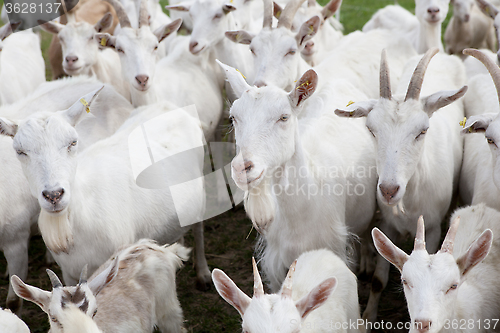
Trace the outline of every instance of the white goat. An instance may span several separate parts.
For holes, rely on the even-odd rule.
[[[399,269],[411,320],[410,333],[463,332],[498,332],[498,313],[500,313],[500,288],[497,277],[500,273],[500,244],[498,240],[500,212],[481,204],[460,209],[453,214],[448,232],[439,251],[435,254],[428,254],[425,244],[425,230],[423,217],[419,218],[414,248],[410,256],[393,244],[389,238],[376,228],[372,232],[375,245],[380,254]]]
[[[500,71],[492,59],[478,50],[466,49],[464,53],[473,56],[482,61],[491,74],[478,75],[469,81],[472,89],[471,93],[466,95],[466,103],[469,119],[463,124],[464,128],[461,132],[466,135],[464,150],[464,159],[461,174],[460,193],[464,202],[473,204],[484,203],[493,208],[500,209],[500,202],[497,197],[500,193],[499,150],[497,145],[499,141],[498,128],[500,122],[498,99],[500,95]],[[481,135],[468,135],[477,132],[483,132],[486,139]]]
[[[0,28],[0,105],[13,103],[27,96],[35,90],[41,83],[45,82],[45,66],[40,47],[40,38],[30,29],[12,34],[11,24],[9,23]],[[17,23],[14,28],[20,25]]]
[[[260,333],[271,332],[295,333],[302,332],[357,332],[364,331],[359,316],[359,309],[356,277],[339,257],[328,250],[323,249],[304,253],[291,265],[286,278],[278,294],[265,294],[261,278],[254,259],[252,258],[254,277],[254,293],[252,299],[243,293],[229,277],[222,270],[214,269],[212,273],[212,279],[220,296],[235,308],[240,314],[242,318],[242,328],[244,332]]]
[[[0,136],[0,150],[3,161],[0,174],[0,196],[1,200],[0,211],[0,250],[3,251],[8,264],[8,271],[10,276],[16,274],[25,280],[28,270],[28,243],[31,227],[37,220],[40,208],[36,199],[31,195],[28,182],[23,174],[21,166],[16,154],[12,147],[12,138]],[[16,119],[26,117],[37,112],[43,112],[48,109],[61,110],[68,108],[85,92],[93,91],[102,86],[97,80],[82,77],[47,82],[41,85],[34,93],[18,102],[0,107],[0,116]],[[80,146],[82,150],[93,143],[114,133],[130,114],[133,107],[110,87],[105,87],[101,93],[103,98],[95,103],[92,110],[94,117],[85,120],[76,127],[77,132],[80,133]],[[7,297],[7,307],[18,313],[21,308],[21,302],[10,287]]]
[[[476,0],[476,3],[481,11],[486,15],[491,17],[493,19],[493,23],[495,31],[497,46],[497,48],[500,48],[499,40],[500,36],[499,27],[500,29],[500,17],[498,8],[495,6],[500,6],[500,2],[496,1],[492,1],[493,3],[489,2],[486,0]],[[494,50],[492,51],[497,51],[497,56],[500,60],[500,49]]]
[[[458,89],[465,81],[465,75],[462,63],[458,57],[439,54],[430,65],[428,77],[423,85],[424,75],[432,57],[439,51],[436,47],[426,53],[415,68],[415,63],[419,57],[412,58],[408,64],[394,96],[391,92],[388,66],[383,53],[381,67],[380,82],[381,92],[380,99],[355,103],[344,109],[335,111],[336,115],[348,117],[367,117],[366,125],[374,137],[377,148],[377,167],[378,177],[377,196],[383,219],[380,228],[399,241],[406,235],[415,233],[416,227],[412,222],[423,213],[428,221],[429,245],[432,250],[437,249],[440,237],[440,225],[450,205],[453,193],[457,186],[462,157],[463,141],[455,126],[463,117],[463,103],[450,104],[465,94],[467,86]],[[388,281],[389,265],[384,259],[378,258],[369,300],[363,318],[375,322],[379,298]],[[420,93],[428,96],[420,98]]]
[[[176,294],[175,273],[182,264],[181,260],[187,260],[190,250],[178,244],[167,246],[159,246],[151,240],[143,239],[119,250],[90,277],[88,283],[86,279],[86,266],[82,273],[78,285],[73,287],[64,287],[53,271],[47,270],[53,286],[52,293],[26,284],[16,276],[12,276],[12,283],[17,294],[25,299],[37,304],[48,314],[52,333],[89,332],[151,333],[156,325],[163,332],[180,333],[183,320],[182,311]]]
[[[363,28],[364,32],[378,28],[384,28],[405,36],[413,45],[416,51],[420,54],[424,53],[431,48],[438,47],[440,51],[444,51],[441,39],[441,26],[448,13],[450,0],[415,0],[415,16],[403,8],[397,5],[390,5],[376,12]]]
[[[57,35],[62,48],[62,55],[63,59],[62,66],[66,74],[71,76],[82,75],[95,75],[97,79],[104,83],[113,85],[116,90],[127,99],[130,100],[130,94],[128,82],[121,80],[121,68],[118,55],[113,51],[109,49],[99,50],[98,44],[94,40],[94,33],[101,32],[110,28],[113,22],[113,17],[109,11],[94,26],[85,21],[77,22],[73,14],[67,13],[68,24],[64,25],[54,22],[47,22],[40,25],[42,29],[50,33]]]
[[[349,99],[363,94],[344,80],[335,82],[334,89],[322,91],[313,96],[307,107],[305,102],[314,92],[318,83],[317,74],[312,70],[307,71],[297,82],[296,86],[289,94],[276,86],[250,87],[236,69],[222,65],[233,89],[239,98],[234,103],[230,111],[239,153],[232,161],[232,177],[238,187],[245,192],[245,209],[253,224],[261,234],[262,255],[262,267],[273,291],[277,291],[291,262],[305,251],[322,248],[329,248],[345,260],[348,232],[360,234],[368,227],[375,208],[375,186],[376,182],[373,147],[363,122],[346,122],[334,115],[331,108],[348,103]],[[316,117],[297,119],[302,112],[319,113]],[[339,142],[350,142],[349,148]]]
[[[95,144],[77,157],[78,135],[74,128],[88,114],[84,111],[90,107],[97,95],[97,90],[83,97],[89,106],[83,106],[80,99],[68,109],[63,111],[38,113],[17,123],[4,118],[0,120],[3,134],[14,137],[14,147],[29,183],[31,194],[37,198],[42,209],[38,222],[45,243],[62,269],[65,282],[69,284],[75,283],[83,265],[88,264],[92,272],[119,247],[142,237],[148,237],[164,242],[172,242],[178,240],[188,228],[180,226],[181,215],[188,225],[201,220],[204,212],[205,199],[202,178],[198,178],[177,189],[174,196],[170,189],[154,190],[141,188],[134,181],[133,166],[144,165],[143,153],[134,153],[134,146],[127,146],[129,136],[135,128],[153,116],[162,115],[147,123],[150,130],[148,140],[152,158],[161,158],[197,147],[203,146],[200,124],[193,117],[182,110],[167,112],[173,108],[170,104],[156,104],[130,118],[114,135]],[[200,284],[209,283],[210,275],[204,256],[202,226],[199,222],[194,228],[197,253],[196,262]],[[189,162],[190,167],[182,166],[184,171],[201,173],[204,158],[196,155]],[[171,171],[168,176],[175,178],[180,174]],[[99,230],[99,238],[96,244],[96,230]]]
[[[463,58],[462,51],[466,48],[486,48],[497,52],[495,32],[493,23],[475,4],[475,0],[451,0],[453,7],[453,15],[449,22],[445,32],[444,39],[446,47],[446,52],[450,54],[456,54]]]
[[[7,309],[0,309],[0,332],[11,333],[30,333],[28,326],[17,316]]]

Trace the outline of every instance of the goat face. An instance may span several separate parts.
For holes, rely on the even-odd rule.
[[[197,54],[217,44],[223,40],[225,31],[230,30],[232,26],[230,22],[234,20],[230,12],[236,9],[232,4],[219,1],[198,0],[191,5],[189,12],[193,20],[193,27],[189,47],[190,53]]]
[[[90,68],[95,64],[98,54],[98,47],[94,40],[94,35],[96,31],[93,26],[86,22],[73,22],[67,24],[58,34],[59,40],[61,44],[63,56],[63,70],[69,75],[76,75],[89,73]]]
[[[460,20],[460,21],[465,23],[469,22],[471,16],[471,12],[474,5],[474,1],[472,0],[452,0],[453,8],[453,15],[455,18]]]
[[[237,185],[244,190],[258,185],[268,172],[282,165],[291,158],[295,151],[295,139],[297,123],[295,112],[292,108],[286,93],[277,87],[270,86],[259,88],[253,87],[243,94],[233,105],[231,109],[231,118],[233,123],[237,145],[240,153],[232,160],[232,176]]]
[[[42,114],[37,117],[30,118],[20,123],[18,131],[14,138],[13,146],[16,151],[24,173],[28,180],[31,192],[38,200],[41,207],[47,212],[57,214],[65,210],[70,201],[70,185],[74,179],[76,168],[76,155],[78,139],[76,131],[61,115],[56,113],[55,115]]]
[[[446,17],[449,9],[449,4],[450,0],[417,0],[415,4],[415,13],[417,17],[421,22],[433,25],[442,23]]]

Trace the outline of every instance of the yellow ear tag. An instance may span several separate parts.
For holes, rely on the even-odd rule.
[[[237,68],[236,71],[240,73],[245,80],[246,78]]]
[[[81,98],[80,101],[83,106],[86,107],[86,112],[89,113],[90,113],[90,108],[87,102],[84,98]]]
[[[308,86],[310,84],[309,81],[307,81],[305,82],[300,85],[296,87],[296,90],[300,88],[305,85],[306,86]]]
[[[351,102],[350,100],[346,106],[347,107],[355,103],[355,102],[351,100]]]
[[[465,116],[463,120],[459,122],[459,126],[460,124],[464,129],[465,127],[465,126],[467,118]]]
[[[102,37],[101,40],[101,44],[102,46],[106,46],[106,42],[107,42],[105,37]]]
[[[277,11],[275,15],[276,18],[279,19],[281,14],[281,10],[279,11]]]
[[[315,26],[311,25],[310,24],[309,29],[308,35],[311,35],[314,31],[314,27]]]

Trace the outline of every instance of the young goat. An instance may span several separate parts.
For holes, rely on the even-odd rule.
[[[401,278],[411,320],[410,333],[465,332],[498,332],[498,315],[500,311],[500,287],[498,283],[498,277],[500,273],[500,243],[497,238],[500,233],[500,213],[482,204],[461,209],[453,214],[448,232],[439,251],[435,254],[429,254],[426,249],[424,219],[419,217],[413,252],[409,256],[393,244],[389,238],[376,228],[372,232],[373,239],[378,252],[401,272]]]
[[[428,225],[429,243],[431,250],[437,249],[440,236],[440,224],[449,208],[453,193],[458,184],[458,178],[462,160],[463,142],[454,124],[462,120],[464,115],[462,102],[448,105],[463,96],[467,90],[467,86],[457,89],[466,81],[462,61],[454,56],[438,54],[430,65],[428,77],[424,83],[424,75],[431,59],[439,50],[435,48],[428,51],[415,68],[415,63],[420,57],[415,57],[408,63],[395,95],[391,93],[388,66],[383,52],[380,76],[380,99],[354,103],[344,110],[335,110],[336,115],[347,117],[367,117],[366,125],[372,134],[377,148],[377,172],[379,177],[376,191],[383,218],[380,228],[399,241],[406,235],[415,233],[416,227],[412,221],[422,214],[430,221]],[[387,284],[390,265],[379,256],[373,279],[369,301],[363,317],[371,322],[375,322],[380,294]],[[421,93],[430,95],[420,98]]]
[[[74,287],[64,287],[52,270],[47,270],[53,286],[52,293],[26,284],[16,276],[12,276],[12,283],[17,295],[38,305],[48,314],[52,333],[92,333],[96,332],[117,333],[151,333],[156,325],[162,333],[180,333],[183,321],[182,310],[176,294],[175,274],[178,268],[182,266],[182,260],[187,260],[190,250],[178,244],[167,246],[159,246],[151,240],[143,239],[119,250],[91,276],[87,283],[86,276],[86,266],[83,270],[78,285]]]
[[[66,16],[68,23],[64,25],[54,22],[47,22],[40,25],[42,29],[50,33],[57,35],[62,48],[62,53],[63,57],[62,66],[66,74],[71,76],[82,75],[95,75],[97,79],[104,83],[112,85],[121,95],[130,101],[130,94],[128,84],[126,81],[121,80],[121,68],[118,55],[113,51],[109,49],[100,50],[97,44],[94,40],[94,34],[102,32],[110,28],[113,22],[113,15],[108,11],[94,26],[85,21],[77,22],[73,13],[67,13]]]
[[[114,135],[91,146],[81,154],[77,154],[79,136],[74,127],[80,122],[84,123],[87,108],[91,109],[98,92],[94,91],[82,98],[87,105],[83,106],[80,99],[65,111],[37,113],[17,123],[0,117],[3,134],[14,137],[13,145],[29,184],[32,195],[37,198],[42,209],[38,222],[44,240],[63,272],[64,281],[68,284],[75,282],[83,266],[88,263],[91,271],[95,270],[119,247],[139,238],[148,237],[165,243],[178,240],[188,228],[180,226],[180,216],[185,217],[186,225],[199,221],[204,212],[205,202],[202,177],[179,187],[174,197],[169,188],[156,190],[141,188],[134,181],[134,170],[146,163],[148,155],[134,147],[142,141],[138,139],[129,144],[129,136],[140,124],[145,123],[149,131],[148,140],[151,153],[156,159],[203,146],[202,134],[199,122],[183,110],[171,111],[174,107],[165,103],[152,106],[130,118]],[[194,228],[197,247],[197,265],[201,284],[209,283],[210,275],[204,256],[201,224],[197,223]],[[182,165],[184,171],[201,173],[204,157],[196,155],[187,168]],[[169,172],[168,176],[176,177],[176,172]],[[156,115],[154,121],[149,119]]]
[[[0,332],[7,333],[30,333],[28,326],[17,316],[7,309],[0,309]]]
[[[212,273],[212,279],[220,296],[235,308],[240,314],[242,318],[242,328],[244,332],[260,333],[271,332],[293,333],[314,331],[319,333],[326,332],[364,332],[364,326],[360,324],[357,288],[357,279],[341,259],[330,251],[325,249],[321,249],[304,253],[292,263],[279,293],[275,294],[265,294],[260,276],[254,259],[252,258],[254,277],[254,293],[252,299],[237,287],[233,281],[222,271],[215,268]]]
[[[470,95],[466,96],[469,119],[463,124],[464,128],[461,133],[465,135],[464,158],[461,175],[460,188],[460,193],[465,202],[475,204],[484,203],[493,208],[500,210],[500,202],[499,198],[500,192],[500,157],[498,145],[500,141],[499,129],[500,120],[499,113],[500,85],[500,70],[492,59],[480,51],[466,48],[463,53],[473,56],[483,62],[490,73],[491,77],[487,74],[479,75],[470,80],[472,90]],[[481,135],[473,135],[473,133],[483,132],[486,139]]]

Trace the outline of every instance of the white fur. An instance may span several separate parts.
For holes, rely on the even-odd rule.
[[[325,249],[304,252],[297,260],[297,264],[293,278],[291,298],[286,298],[280,295],[282,290],[275,294],[266,294],[259,296],[254,295],[252,299],[247,297],[248,304],[242,316],[242,331],[257,333],[267,333],[279,331],[284,333],[299,332],[363,332],[365,328],[361,325],[352,326],[348,323],[359,323],[359,310],[357,288],[357,279],[341,259],[330,251]],[[323,282],[332,277],[336,278],[337,283],[325,302],[305,316],[301,314],[299,303],[318,287]],[[213,277],[216,288],[220,291],[223,281],[217,278],[223,272],[214,270]]]
[[[8,333],[29,333],[30,331],[27,325],[18,317],[9,310],[0,308],[0,331]]]

